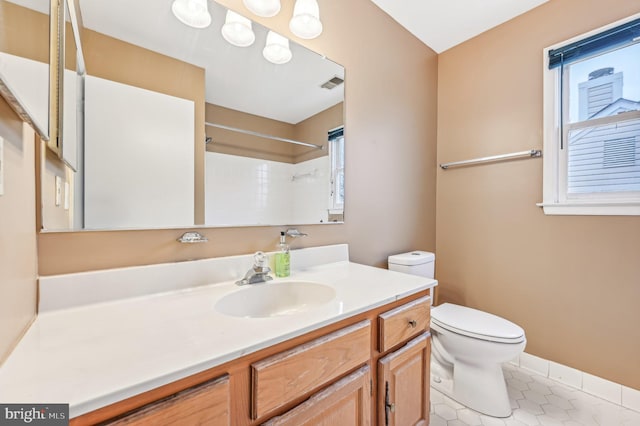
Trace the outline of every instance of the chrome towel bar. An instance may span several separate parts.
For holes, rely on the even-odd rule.
[[[445,163],[440,164],[440,167],[445,170],[449,168],[454,167],[470,165],[491,162],[509,160],[513,159],[529,157],[529,158],[540,157],[542,156],[542,150],[531,149],[531,150],[506,154],[484,157],[473,159],[461,161]]]

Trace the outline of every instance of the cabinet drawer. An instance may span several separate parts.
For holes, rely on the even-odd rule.
[[[371,321],[366,320],[258,362],[251,365],[252,382],[251,403],[251,416],[255,420],[296,399],[329,383],[344,374],[369,361],[371,354]]]
[[[115,420],[105,423],[111,425],[154,425],[162,426],[195,424],[230,425],[230,395],[229,376],[223,377],[183,391],[169,397],[142,407],[135,411]]]
[[[371,376],[369,366],[364,366],[355,372],[333,384],[311,397],[305,402],[284,414],[267,422],[262,426],[297,426],[301,425],[330,426],[340,425],[367,426],[371,425]]]
[[[421,333],[429,328],[430,322],[430,296],[425,296],[391,310],[378,316],[379,326],[379,351],[383,352]]]

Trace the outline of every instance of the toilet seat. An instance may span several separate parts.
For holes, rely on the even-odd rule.
[[[445,303],[431,309],[431,320],[433,324],[454,333],[482,340],[501,343],[517,344],[525,341],[525,334],[523,329],[517,325],[501,317],[471,308],[448,303]]]

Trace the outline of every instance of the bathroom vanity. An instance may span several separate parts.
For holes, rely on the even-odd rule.
[[[238,287],[235,283],[251,264],[251,255],[42,278],[41,314],[0,371],[0,400],[8,402],[70,403],[71,424],[173,424],[180,422],[222,425],[299,425],[303,420],[318,419],[314,424],[428,424],[429,412],[430,302],[429,291],[437,281],[348,262],[348,246],[340,245],[291,251],[292,277],[261,284]],[[310,284],[326,286],[332,297],[314,305]],[[270,308],[259,310],[251,308],[255,294]],[[233,295],[241,292],[247,303],[233,307]],[[281,305],[264,296],[271,288],[278,295]],[[184,282],[171,289],[164,286],[178,277]],[[306,290],[295,295],[296,284]],[[91,291],[82,290],[91,281]],[[201,284],[205,276],[210,284]]]

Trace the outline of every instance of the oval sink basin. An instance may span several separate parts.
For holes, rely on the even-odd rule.
[[[215,309],[219,312],[229,316],[250,318],[262,318],[292,315],[305,312],[329,303],[336,295],[335,290],[330,286],[320,283],[304,281],[289,281],[277,282],[248,285],[221,298],[215,305]]]

